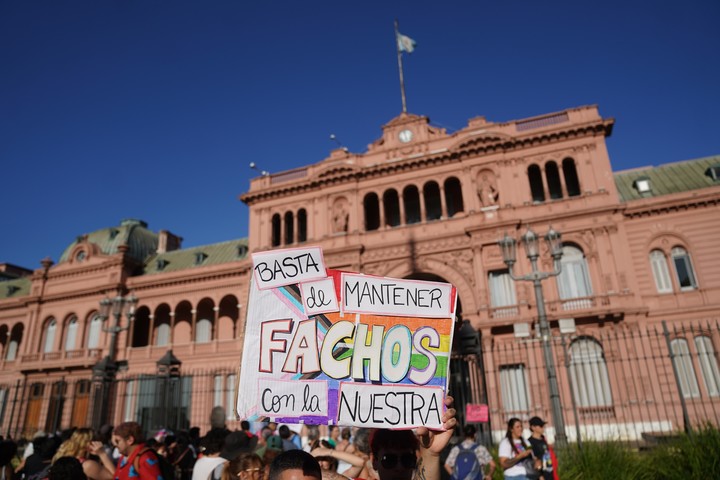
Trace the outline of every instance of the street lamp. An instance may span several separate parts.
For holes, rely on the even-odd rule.
[[[547,320],[543,291],[541,282],[545,279],[559,275],[562,267],[561,263],[562,251],[561,235],[551,227],[545,236],[550,253],[553,258],[554,270],[550,272],[543,272],[538,270],[539,246],[539,236],[528,227],[526,232],[521,236],[521,242],[525,249],[526,255],[531,264],[532,272],[522,276],[516,276],[513,272],[513,267],[516,262],[517,241],[506,233],[498,243],[501,249],[504,263],[508,266],[509,276],[516,281],[528,281],[533,283],[537,306],[541,339],[549,386],[550,398],[557,444],[562,446],[567,444],[567,440],[560,398],[554,359],[552,352],[550,325]]]
[[[182,396],[176,394],[178,380],[181,376],[181,370],[182,362],[173,354],[172,350],[168,350],[165,355],[156,362],[158,380],[163,384],[161,389],[162,399],[159,405],[163,413],[163,421],[161,427],[167,429],[170,425],[170,416],[175,407],[175,399]],[[174,424],[173,429],[176,429],[180,423],[180,412],[178,411],[174,420]]]
[[[96,385],[96,397],[93,419],[93,426],[98,429],[107,418],[109,405],[110,391],[114,383],[118,367],[115,359],[116,353],[117,335],[121,332],[130,328],[135,316],[135,308],[139,299],[131,294],[126,296],[118,295],[111,299],[107,297],[100,301],[100,309],[98,315],[104,323],[112,315],[114,321],[112,326],[108,327],[103,326],[103,331],[110,333],[110,341],[107,355],[93,367],[93,381]],[[127,325],[120,325],[123,314],[128,320]]]

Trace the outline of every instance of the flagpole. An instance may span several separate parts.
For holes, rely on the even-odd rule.
[[[405,90],[404,81],[402,61],[402,57],[398,40],[399,32],[397,18],[394,22],[395,32],[395,42],[397,54],[398,62],[399,73],[400,85],[402,104],[402,113],[407,113]]]

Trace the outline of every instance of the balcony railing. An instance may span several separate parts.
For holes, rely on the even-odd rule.
[[[102,353],[102,349],[80,349],[78,350],[36,353],[22,355],[22,362],[26,363],[39,362],[50,362],[54,363],[67,360],[74,361],[95,360],[99,360]]]

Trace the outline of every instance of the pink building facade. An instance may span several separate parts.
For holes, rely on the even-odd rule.
[[[253,179],[240,199],[249,206],[249,238],[184,249],[180,238],[166,231],[153,232],[136,219],[77,238],[55,264],[48,260],[32,272],[5,264],[0,289],[0,433],[14,433],[90,424],[97,412],[92,368],[111,351],[119,369],[108,412],[110,423],[131,419],[152,423],[207,426],[211,407],[218,405],[231,411],[242,350],[243,324],[249,284],[250,252],[310,244],[322,246],[328,267],[384,276],[448,281],[458,288],[460,310],[450,389],[461,404],[488,404],[490,418],[483,431],[498,434],[509,416],[551,416],[544,366],[537,336],[537,303],[531,284],[511,280],[497,243],[505,233],[518,237],[528,226],[543,235],[551,225],[563,235],[562,274],[543,283],[568,437],[642,439],[643,435],[680,429],[701,421],[720,422],[718,354],[720,347],[720,261],[715,254],[720,236],[720,156],[622,172],[613,172],[605,143],[615,123],[590,106],[504,123],[494,123],[478,116],[454,134],[433,126],[425,116],[402,114],[382,127],[382,135],[361,154],[338,149],[316,164]],[[113,334],[114,317],[98,317],[101,299],[131,293],[138,299],[131,323],[123,313]],[[182,363],[176,384],[157,384],[159,361],[170,350]],[[158,398],[174,398],[170,419],[157,409]],[[530,273],[530,265],[520,248],[515,274]],[[552,270],[552,257],[543,248],[539,267]]]

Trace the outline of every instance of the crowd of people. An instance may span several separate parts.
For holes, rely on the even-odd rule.
[[[486,480],[492,477],[497,465],[501,466],[507,479],[538,478],[553,479],[551,452],[543,435],[544,422],[536,416],[529,421],[533,435],[526,441],[522,436],[522,423],[517,419],[510,420],[506,437],[501,441],[497,464],[486,448],[476,442],[476,429],[471,425],[464,427],[464,439],[452,448],[450,443],[456,423],[452,400],[448,397],[448,408],[443,418],[445,430],[433,431],[426,428],[411,430],[396,430],[304,425],[297,432],[289,426],[268,422],[253,432],[247,422],[241,422],[241,430],[229,431],[222,421],[219,425],[217,411],[211,417],[212,428],[201,437],[198,428],[177,432],[162,429],[149,438],[145,437],[142,426],[134,422],[126,422],[114,427],[106,426],[95,432],[84,427],[49,435],[39,433],[28,443],[5,440],[0,443],[0,480],[316,480],[342,480],[353,479],[376,480]]]

